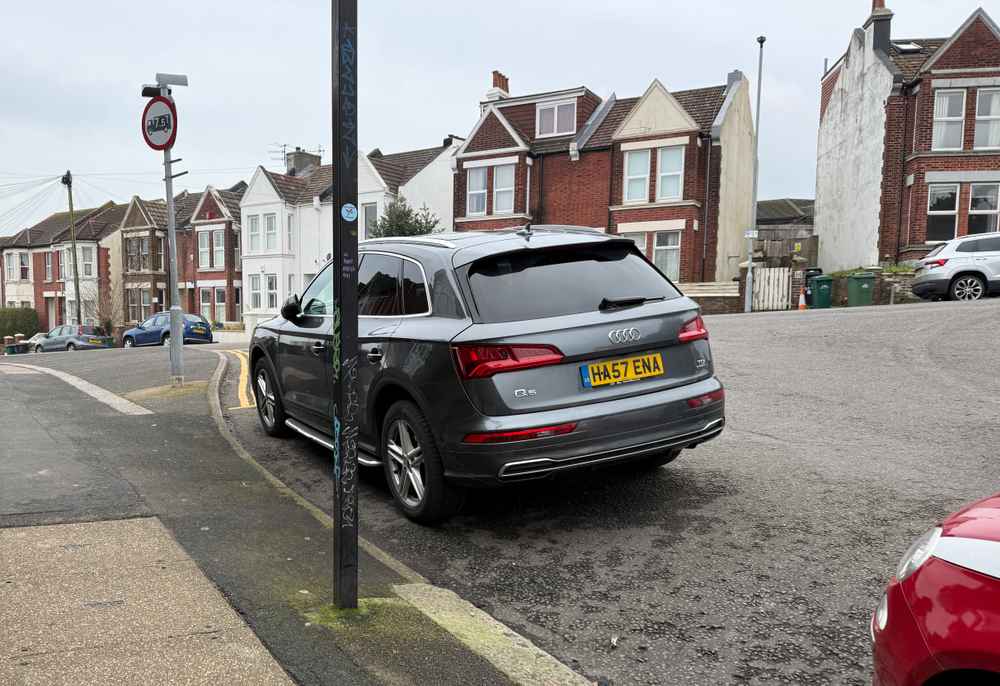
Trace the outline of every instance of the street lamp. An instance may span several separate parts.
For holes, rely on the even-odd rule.
[[[759,168],[759,146],[763,65],[764,45],[766,41],[766,36],[759,36],[757,40],[759,46],[759,60],[757,82],[756,124],[753,155],[754,163],[753,195],[752,202],[752,222],[746,233],[748,248],[747,274],[745,292],[745,312],[750,313],[752,309],[753,289],[753,265],[754,241],[757,235]]]

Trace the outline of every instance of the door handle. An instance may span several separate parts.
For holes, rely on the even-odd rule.
[[[318,356],[322,355],[322,354],[326,347],[324,343],[318,341],[314,342],[311,348],[314,355]]]
[[[367,357],[370,362],[374,364],[380,362],[383,357],[383,353],[378,347],[370,349],[367,353]]]

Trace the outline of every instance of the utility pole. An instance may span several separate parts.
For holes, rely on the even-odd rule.
[[[333,185],[334,203],[332,264],[335,300],[333,349],[332,353],[334,462],[334,603],[340,609],[356,608],[358,597],[358,544],[357,447],[358,433],[357,366],[359,353],[357,335],[358,190],[357,101],[357,0],[332,0],[332,51]]]
[[[72,177],[71,173],[68,169],[66,173],[61,179],[61,183],[67,187],[69,212],[71,246],[72,254],[72,263],[74,287],[74,294],[76,322],[78,326],[83,324],[83,320],[81,314],[81,298],[78,267],[78,261],[72,187]]]
[[[757,86],[756,123],[754,145],[754,166],[752,220],[751,225],[747,232],[748,254],[748,265],[745,292],[745,312],[751,312],[753,301],[753,271],[754,243],[757,233],[758,204],[759,166],[759,146],[763,68],[764,45],[766,41],[766,36],[760,36],[756,39],[759,44],[759,58]]]
[[[188,86],[187,75],[156,73],[156,85],[143,86],[142,95],[151,98],[143,113],[143,134],[148,146],[163,152],[163,159],[167,212],[167,249],[169,258],[168,277],[171,304],[170,311],[170,326],[169,351],[172,386],[182,386],[184,381],[183,362],[183,317],[178,286],[178,270],[173,179],[187,173],[173,174],[172,167],[173,163],[182,161],[172,159],[172,148],[177,134],[177,114],[170,86]]]

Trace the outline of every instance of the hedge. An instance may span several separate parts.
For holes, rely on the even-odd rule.
[[[17,334],[24,334],[25,338],[29,338],[39,331],[38,313],[33,309],[27,308],[0,308],[0,344],[5,336],[13,336]]]

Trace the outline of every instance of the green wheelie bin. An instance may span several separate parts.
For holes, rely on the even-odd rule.
[[[848,277],[848,307],[865,306],[869,306],[873,304],[876,281],[876,275],[870,272],[862,272],[853,274]]]
[[[823,275],[813,276],[810,282],[812,292],[811,307],[815,309],[826,309],[832,307],[833,281],[831,277]]]

